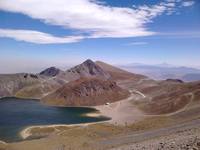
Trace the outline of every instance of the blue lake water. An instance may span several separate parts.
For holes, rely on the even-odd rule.
[[[17,141],[22,140],[19,134],[23,129],[29,126],[38,125],[42,125],[63,124],[74,124],[83,123],[96,122],[108,120],[110,119],[106,117],[91,117],[85,116],[82,114],[95,112],[96,110],[91,108],[75,107],[57,107],[47,106],[42,104],[37,100],[10,98],[4,98],[0,99],[0,140],[2,140],[8,142]]]

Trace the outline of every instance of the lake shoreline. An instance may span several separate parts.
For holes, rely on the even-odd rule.
[[[0,144],[6,145],[9,144],[5,142],[1,140],[0,140]]]
[[[35,128],[39,128],[43,129],[48,128],[65,127],[82,127],[95,124],[103,123],[107,123],[111,120],[105,120],[107,121],[102,121],[87,123],[71,124],[63,124],[47,125],[43,125],[31,126],[27,127],[20,132],[20,135],[22,138],[24,140],[28,138],[34,134],[31,133],[31,129],[32,130]]]
[[[4,101],[3,100],[6,101],[7,101],[7,99],[13,98],[19,100],[26,101],[30,101],[28,100],[33,101],[41,102],[41,100],[40,99],[30,98],[24,98],[13,96],[7,96],[5,97],[0,97],[0,101]],[[4,100],[4,99],[5,99],[6,100]]]
[[[0,139],[6,142],[10,143],[16,141],[20,141],[30,136],[30,132],[32,128],[36,127],[40,127],[43,129],[36,129],[31,132],[36,134],[29,138],[40,136],[40,130],[42,135],[46,135],[53,132],[55,129],[51,128],[49,133],[49,128],[45,129],[43,128],[49,127],[66,126],[64,127],[79,126],[85,126],[85,125],[108,121],[112,119],[105,116],[102,116],[98,110],[93,107],[67,107],[63,108],[52,106],[44,106],[39,100],[27,99],[22,99],[14,97],[5,97],[0,100],[1,104],[0,109],[0,118],[1,118],[0,122],[4,123],[0,127]],[[5,125],[10,124],[10,123],[14,123],[19,126],[17,126],[14,128]],[[6,119],[8,116],[13,116],[9,119]],[[15,117],[17,119],[11,119]],[[62,128],[57,128],[60,129]]]

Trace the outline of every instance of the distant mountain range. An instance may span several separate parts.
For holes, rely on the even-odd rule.
[[[80,64],[65,71],[55,67],[51,67],[44,70],[37,74],[24,73],[14,74],[8,74],[0,75],[0,97],[16,96],[22,98],[31,98],[42,99],[46,103],[54,105],[90,105],[103,104],[106,102],[112,102],[127,97],[129,94],[129,92],[120,88],[115,82],[121,79],[135,78],[137,80],[146,77],[142,75],[137,75],[117,68],[102,62],[94,62],[88,59],[84,62]]]
[[[136,73],[143,74],[153,79],[159,80],[172,79],[180,79],[184,81],[196,81],[200,80],[200,69],[193,68],[187,67],[177,67],[169,64],[165,64],[153,65],[147,65],[143,64],[133,63],[134,64],[123,65],[119,66],[119,67],[128,71]]]
[[[36,74],[25,73],[0,75],[0,97],[6,97],[13,96],[21,98],[40,99],[44,104],[59,106],[88,106],[101,105],[121,100],[126,98],[130,95],[129,91],[135,92],[135,94],[142,93],[143,97],[138,103],[141,110],[147,113],[154,114],[163,114],[177,111],[193,101],[199,101],[200,85],[200,81],[196,82],[184,82],[178,78],[184,74],[187,74],[200,71],[197,69],[182,67],[174,67],[167,65],[152,66],[146,65],[126,66],[120,67],[138,73],[138,74],[132,73],[100,61],[94,62],[88,59],[82,63],[65,71],[55,67],[48,68]],[[151,79],[146,76],[139,74],[141,68],[143,72],[149,71],[153,72],[153,75],[160,75],[168,79],[160,81]],[[189,81],[190,75],[189,77],[185,75],[185,80]],[[169,73],[173,74],[174,76],[165,75]]]

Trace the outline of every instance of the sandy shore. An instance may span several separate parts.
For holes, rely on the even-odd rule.
[[[103,115],[99,112],[95,112],[97,113],[89,113],[83,114],[83,116],[92,117],[99,117]]]
[[[94,108],[98,110],[99,110],[101,115],[106,116],[112,118],[112,119],[108,121],[109,123],[117,125],[124,125],[131,124],[142,119],[144,119],[145,116],[142,111],[140,111],[137,107],[133,105],[131,101],[133,100],[137,100],[141,98],[142,98],[142,96],[138,94],[133,91],[130,91],[131,93],[130,97],[126,98],[128,99],[123,100],[107,105],[95,106]]]
[[[0,141],[0,144],[2,144],[6,145],[7,143],[3,141]]]
[[[72,124],[63,124],[49,125],[45,125],[31,126],[27,127],[20,132],[20,136],[24,139],[25,139],[31,136],[32,135],[31,130],[35,128],[41,128],[41,129],[45,128],[49,128],[64,127],[72,127],[87,126],[93,124],[101,123],[104,122],[108,122],[109,120],[107,121],[103,121],[88,123]],[[97,111],[96,113],[87,113],[83,114],[83,116],[94,117],[98,117],[102,116],[102,113],[101,113]],[[93,108],[95,107],[90,107]]]
[[[31,136],[32,134],[31,135],[31,130],[35,128],[42,128],[40,129],[49,128],[64,127],[74,127],[83,126],[87,126],[93,124],[95,124],[105,122],[109,122],[107,121],[100,121],[98,122],[87,123],[73,124],[63,124],[49,125],[45,125],[31,126],[27,127],[20,132],[20,136],[24,139],[25,139]],[[87,113],[83,114],[83,116],[94,117],[98,117],[102,116],[102,113],[101,113],[97,111],[98,112],[92,113]],[[93,108],[95,107],[90,107]]]
[[[26,128],[20,132],[20,136],[24,139],[25,139],[31,136],[32,135],[31,130],[35,128],[41,128],[41,129],[45,128],[49,128],[64,127],[74,127],[83,126],[87,126],[91,124],[95,124],[93,123],[85,123],[81,124],[72,124],[68,125],[62,124],[50,125],[46,125],[34,126],[30,126]]]

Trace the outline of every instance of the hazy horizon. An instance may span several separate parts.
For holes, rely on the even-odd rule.
[[[80,64],[84,62],[84,61],[88,59],[86,59],[84,60],[76,63],[72,63],[60,64],[58,62],[57,66],[56,64],[48,64],[42,63],[44,64],[40,67],[37,66],[40,66],[33,63],[30,67],[29,64],[23,64],[25,65],[20,67],[22,68],[18,69],[17,67],[13,66],[9,68],[4,68],[0,70],[0,74],[4,74],[27,73],[39,73],[44,70],[51,67],[55,67],[60,69],[64,71],[70,68]],[[200,67],[196,66],[185,66],[169,64],[165,62],[157,64],[147,64],[135,62],[131,63],[122,63],[118,64],[110,63],[100,60],[91,60],[94,61],[101,61],[117,67],[122,67],[122,69],[124,65],[124,67],[133,66],[138,66],[142,65],[149,66],[159,66],[165,68],[173,68],[177,67],[178,68],[180,67],[184,67],[196,69],[200,70]],[[0,68],[2,68],[1,65],[0,63]]]

